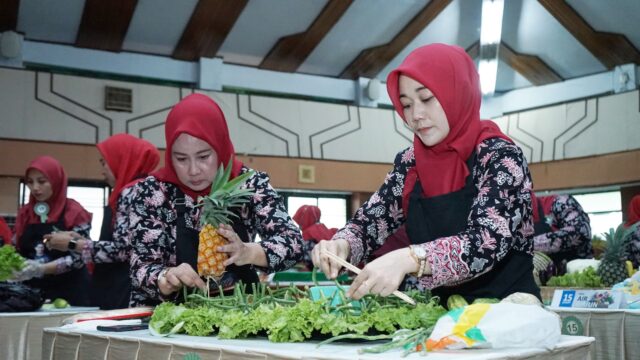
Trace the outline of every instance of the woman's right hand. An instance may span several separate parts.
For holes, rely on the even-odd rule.
[[[168,267],[164,269],[159,276],[157,281],[158,287],[162,295],[166,296],[179,290],[184,286],[191,287],[197,287],[206,291],[206,285],[204,282],[192,267],[188,263],[183,263],[175,267]]]
[[[350,249],[348,242],[344,239],[339,238],[332,240],[323,240],[314,246],[312,253],[312,259],[314,266],[318,267],[329,279],[336,279],[342,266],[331,260],[328,256],[323,254],[322,251],[326,249],[341,258],[346,260],[349,257]]]

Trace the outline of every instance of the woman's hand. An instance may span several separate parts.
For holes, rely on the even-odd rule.
[[[265,252],[259,244],[253,243],[244,243],[230,225],[220,224],[218,228],[217,232],[227,240],[228,244],[218,247],[217,251],[226,253],[230,256],[224,263],[224,267],[234,263],[239,266],[250,264],[264,267],[268,266]]]
[[[406,274],[410,273],[416,270],[416,262],[411,256],[408,248],[402,248],[386,254],[367,264],[357,277],[355,278],[346,294],[350,298],[358,300],[367,294],[376,294],[382,296],[388,296],[394,291],[398,289]]]
[[[14,272],[11,280],[16,281],[25,281],[30,280],[34,278],[40,278],[44,276],[45,272],[45,266],[37,261],[29,259],[25,261],[25,264],[22,270]]]
[[[56,232],[44,235],[44,240],[43,242],[48,249],[53,250],[64,251],[68,251],[68,245],[70,241],[74,238],[82,238],[82,236],[76,232],[66,231]]]
[[[312,251],[312,259],[314,266],[318,267],[329,279],[335,279],[337,276],[342,266],[332,261],[328,256],[323,254],[322,251],[326,249],[341,258],[346,260],[350,253],[350,248],[348,242],[343,239],[337,239],[333,240],[322,240],[315,245]]]
[[[188,263],[183,263],[175,267],[169,267],[164,269],[160,274],[157,281],[158,287],[161,293],[166,296],[179,290],[184,286],[191,287],[197,287],[206,291],[206,285],[204,282],[192,267]]]

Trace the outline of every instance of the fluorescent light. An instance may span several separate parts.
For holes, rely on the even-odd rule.
[[[482,5],[482,13],[480,39],[480,58],[478,68],[480,79],[481,90],[484,95],[492,95],[495,90],[497,74],[499,45],[501,41],[501,35],[504,5],[503,0],[483,0]]]
[[[481,59],[479,62],[478,69],[480,78],[480,82],[481,90],[483,95],[490,95],[494,93],[496,84],[498,63],[497,59],[483,60]]]
[[[503,0],[484,0],[482,4],[482,9],[481,30],[480,41],[481,45],[486,44],[496,44],[500,42],[503,16],[504,5]]]

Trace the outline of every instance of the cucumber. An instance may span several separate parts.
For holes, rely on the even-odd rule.
[[[496,298],[478,298],[474,300],[472,304],[482,304],[480,303],[492,304],[500,302],[500,299]]]
[[[449,297],[447,301],[447,306],[449,310],[451,310],[455,309],[469,305],[467,301],[461,295],[455,294]]]

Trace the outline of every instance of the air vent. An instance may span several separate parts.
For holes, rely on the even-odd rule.
[[[105,89],[105,110],[128,112],[132,112],[132,91],[131,89],[106,86]]]

